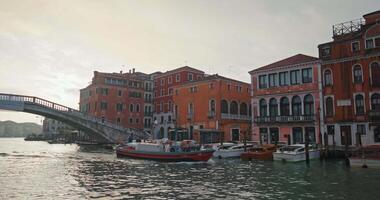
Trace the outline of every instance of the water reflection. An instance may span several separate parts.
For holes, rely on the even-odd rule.
[[[58,146],[40,143],[30,143],[26,144],[22,141],[5,141],[0,138],[0,186],[0,199],[18,198],[39,199],[81,199],[85,198],[124,199],[191,199],[350,199],[377,199],[380,193],[377,188],[380,182],[380,169],[350,169],[345,167],[343,161],[330,161],[326,162],[312,161],[308,167],[303,163],[289,163],[256,161],[256,162],[233,160],[212,160],[206,163],[163,163],[151,161],[127,159],[118,159],[112,150],[89,147],[79,147],[74,145]],[[15,148],[20,144],[21,148]]]

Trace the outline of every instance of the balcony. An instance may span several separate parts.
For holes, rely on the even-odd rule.
[[[380,122],[380,111],[372,110],[369,112],[369,120],[372,122]]]
[[[237,120],[249,120],[247,121],[251,120],[251,117],[246,115],[239,115],[233,114],[221,113],[221,117],[222,119]]]
[[[144,116],[153,116],[153,112],[144,112]]]
[[[208,111],[208,118],[214,118],[215,116],[215,111]]]
[[[306,122],[315,122],[316,120],[316,115],[300,115],[296,116],[261,116],[255,117],[254,122],[257,123],[287,123]]]

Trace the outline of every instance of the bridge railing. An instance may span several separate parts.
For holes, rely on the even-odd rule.
[[[100,119],[95,117],[90,116],[83,113],[76,109],[75,109],[59,104],[40,98],[32,96],[21,95],[11,94],[0,93],[0,100],[8,101],[27,102],[37,104],[40,106],[64,112],[71,115],[90,121],[96,124],[100,124],[114,129],[122,131],[128,130],[130,131],[139,132],[140,130],[132,128],[127,128],[120,126],[114,124]]]

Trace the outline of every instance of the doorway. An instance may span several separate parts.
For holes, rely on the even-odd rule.
[[[239,131],[240,133],[239,129],[231,129],[232,137],[232,141],[239,141],[240,137],[239,139]]]
[[[340,127],[341,133],[341,143],[342,145],[346,145],[346,141],[347,141],[347,145],[352,145],[351,129],[351,126],[342,126]]]

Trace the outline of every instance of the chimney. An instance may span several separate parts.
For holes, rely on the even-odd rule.
[[[122,74],[122,72],[124,71],[120,70],[120,74]]]
[[[131,73],[131,70],[129,70],[129,73]]]
[[[134,69],[133,67],[132,72],[135,73],[135,68]]]

